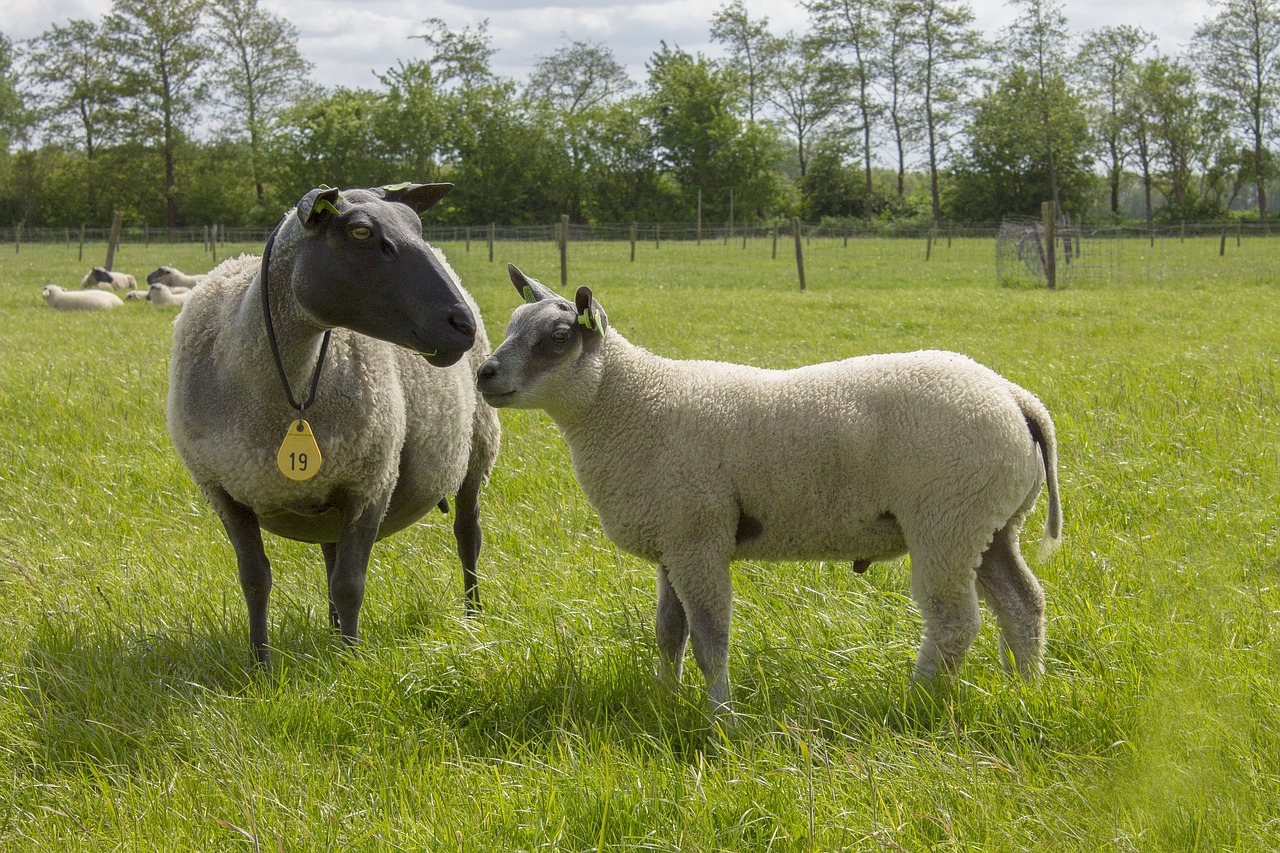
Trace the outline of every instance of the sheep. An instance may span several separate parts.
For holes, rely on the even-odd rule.
[[[267,613],[271,571],[260,531],[320,545],[326,568],[330,623],[348,645],[355,642],[373,542],[413,524],[434,506],[448,512],[447,494],[456,493],[454,533],[462,566],[468,614],[480,609],[476,564],[481,547],[478,499],[499,447],[498,415],[482,403],[474,384],[474,372],[489,350],[478,309],[440,253],[423,239],[419,212],[440,201],[451,184],[403,184],[392,187],[340,191],[325,187],[310,191],[283,217],[260,257],[245,255],[222,262],[193,292],[175,322],[167,410],[168,428],[176,450],[220,518],[237,555],[239,579],[249,612],[249,641],[258,666],[269,665]]]
[[[191,292],[187,287],[177,287],[171,288],[163,284],[153,283],[149,288],[147,299],[151,302],[153,308],[176,307],[180,309],[184,306]]]
[[[90,289],[97,288],[105,290],[133,290],[137,288],[136,278],[132,275],[108,270],[103,267],[93,267],[82,280],[81,285],[82,289]]]
[[[914,693],[933,697],[950,682],[980,628],[979,596],[996,611],[1003,665],[1030,679],[1042,671],[1045,596],[1018,551],[1019,530],[1045,482],[1049,501],[1043,540],[1047,550],[1060,539],[1062,523],[1053,421],[1035,396],[961,354],[939,351],[870,355],[780,372],[720,362],[666,360],[632,344],[614,329],[589,287],[580,287],[572,303],[510,266],[510,278],[528,303],[514,310],[503,342],[477,372],[477,386],[490,406],[543,409],[552,417],[568,447],[576,477],[607,535],[619,548],[657,563],[656,636],[661,680],[671,688],[679,683],[685,646],[689,638],[715,714],[730,714],[728,660],[731,603],[730,562],[734,559],[851,559],[856,569],[910,552],[911,593],[923,617],[924,631],[913,674]]]
[[[198,286],[204,279],[204,275],[189,275],[171,266],[161,266],[146,276],[149,285],[159,283],[172,287],[182,287],[188,289],[192,289]]]
[[[124,296],[125,301],[150,301],[150,290],[134,290],[126,293],[125,298]]]
[[[103,290],[66,290],[56,285],[49,284],[42,288],[42,297],[51,308],[64,311],[92,311],[109,309],[122,305],[122,300],[114,294]]]

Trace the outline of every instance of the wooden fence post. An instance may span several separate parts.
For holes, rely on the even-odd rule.
[[[113,210],[112,224],[108,244],[105,266],[106,270],[111,270],[113,267],[115,255],[119,243],[123,212],[119,210]]]
[[[1225,251],[1228,226],[1224,224],[1221,235],[1219,255],[1220,257],[1225,255]]]
[[[631,226],[630,235],[630,261],[634,263],[636,252],[636,245],[638,229],[638,223],[633,222]]]
[[[20,252],[21,235],[23,226],[23,223],[19,222],[15,227],[15,254],[19,254]]]
[[[488,247],[488,259],[491,264],[494,259],[494,249],[496,226],[495,222],[488,225],[487,241]]]
[[[560,280],[562,286],[566,286],[568,282],[567,263],[567,252],[569,221],[569,216],[563,213],[560,220],[559,237],[560,271]]]
[[[83,262],[83,254],[85,238],[85,231],[86,227],[84,223],[81,222],[79,236],[79,249],[78,260]]]
[[[778,227],[776,220],[772,228],[772,253],[771,255],[772,259],[777,259]]]
[[[1048,288],[1052,290],[1056,288],[1056,235],[1057,213],[1056,204],[1052,201],[1042,203],[1042,212],[1045,252],[1045,270]]]
[[[806,283],[803,256],[802,237],[800,219],[797,217],[793,217],[793,224],[795,244],[795,250],[799,281],[801,291],[806,291]]]

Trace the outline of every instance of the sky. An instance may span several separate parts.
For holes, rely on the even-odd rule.
[[[429,57],[428,45],[412,36],[425,32],[422,22],[429,17],[442,18],[452,30],[474,27],[486,19],[496,53],[491,64],[497,75],[523,81],[539,59],[576,40],[607,46],[636,81],[645,79],[645,62],[665,43],[712,57],[723,56],[723,46],[709,41],[709,22],[715,11],[727,4],[727,0],[563,0],[551,4],[529,0],[296,0],[260,0],[261,7],[290,21],[300,30],[299,49],[314,65],[312,79],[323,86],[380,88],[376,75],[396,66],[397,61]],[[1214,12],[1211,0],[1065,0],[1062,7],[1071,29],[1080,32],[1117,24],[1139,25],[1155,34],[1164,53],[1184,54],[1196,26]],[[15,42],[38,36],[51,27],[77,17],[99,22],[112,5],[110,0],[0,0],[0,31]],[[768,18],[772,32],[806,31],[809,16],[798,0],[745,0],[752,19]],[[989,37],[995,37],[1018,13],[1003,0],[969,0],[977,28]]]

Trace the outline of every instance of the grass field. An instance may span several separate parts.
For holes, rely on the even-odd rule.
[[[246,616],[229,543],[170,446],[163,421],[172,315],[138,302],[99,316],[58,314],[41,304],[41,284],[75,285],[104,247],[0,246],[0,849],[33,850],[727,850],[1280,850],[1280,247],[1257,240],[1218,259],[1216,240],[1162,245],[1161,274],[1136,281],[1070,283],[1057,292],[996,286],[990,242],[938,247],[927,265],[922,243],[816,241],[807,248],[808,292],[799,293],[789,246],[689,244],[642,245],[633,264],[624,243],[571,246],[571,285],[589,284],[627,338],[667,356],[727,359],[780,368],[864,353],[939,347],[965,352],[1040,395],[1057,421],[1067,538],[1048,562],[1031,561],[1049,600],[1047,675],[1022,688],[999,672],[993,624],[985,624],[952,698],[932,710],[903,704],[919,631],[903,563],[880,564],[859,576],[845,563],[736,564],[731,667],[738,724],[727,733],[705,727],[701,678],[690,665],[678,702],[656,692],[652,567],[611,547],[577,488],[556,429],[541,412],[503,411],[504,447],[482,505],[487,542],[480,561],[485,614],[466,620],[449,522],[437,514],[375,548],[358,649],[345,652],[328,630],[319,550],[271,537],[273,670],[250,671]],[[558,256],[550,245],[498,244],[495,264],[479,243],[443,247],[480,304],[495,345],[517,300],[501,261],[558,286]],[[197,273],[210,263],[198,246],[125,246],[115,267],[141,277],[163,262]],[[1025,537],[1038,540],[1043,499]]]

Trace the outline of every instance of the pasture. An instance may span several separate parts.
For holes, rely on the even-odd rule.
[[[170,446],[163,417],[172,314],[135,302],[103,314],[59,314],[40,302],[43,283],[74,287],[105,247],[0,246],[0,848],[22,850],[757,850],[1274,850],[1280,838],[1280,243],[1254,239],[1218,258],[1216,240],[1161,243],[1161,273],[1118,282],[1072,281],[1058,291],[997,286],[990,240],[936,247],[927,265],[921,242],[828,240],[807,246],[808,292],[798,292],[790,242],[771,260],[769,242],[641,245],[630,263],[626,244],[571,245],[570,286],[590,284],[618,330],[658,354],[786,367],[872,352],[944,347],[968,354],[1039,395],[1057,421],[1065,543],[1046,563],[1034,559],[1045,499],[1027,523],[1025,552],[1047,595],[1047,674],[1022,687],[999,671],[994,625],[988,619],[950,699],[931,709],[903,703],[919,633],[903,563],[877,564],[860,576],[842,562],[736,563],[731,671],[738,724],[727,732],[705,726],[701,677],[690,661],[676,702],[656,692],[652,567],[612,548],[579,491],[557,431],[541,412],[502,411],[503,449],[481,504],[486,540],[480,563],[483,615],[467,620],[449,520],[437,514],[375,547],[358,648],[346,652],[327,628],[320,550],[271,537],[273,670],[251,671],[245,611],[227,538]],[[475,242],[442,245],[481,309],[495,346],[518,299],[504,272],[507,260],[559,290],[558,254],[551,244],[498,243],[493,264]],[[125,245],[114,266],[140,278],[161,263],[200,273],[209,265],[199,246]]]

